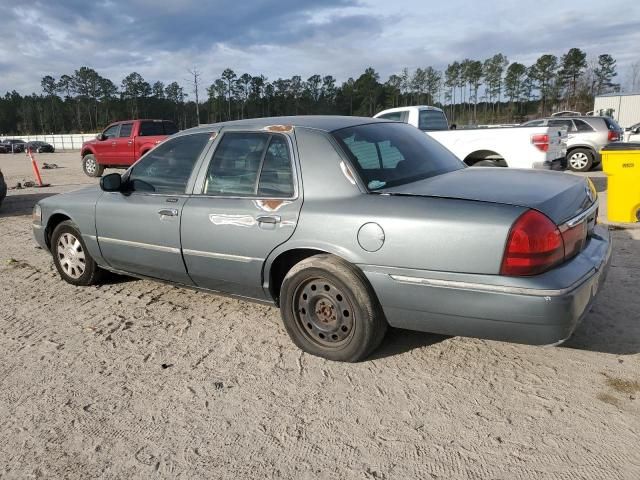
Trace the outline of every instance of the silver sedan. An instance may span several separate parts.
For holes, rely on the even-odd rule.
[[[284,324],[293,341],[304,351],[336,361],[357,361],[365,358],[382,342],[387,326],[532,344],[556,344],[569,337],[590,307],[605,277],[612,249],[607,229],[596,224],[598,201],[590,181],[563,173],[467,167],[439,144],[408,124],[367,118],[315,116],[257,119],[200,126],[169,137],[125,172],[104,176],[98,186],[41,200],[35,207],[33,230],[38,244],[51,252],[58,272],[68,283],[84,286],[99,282],[105,270],[279,305]]]

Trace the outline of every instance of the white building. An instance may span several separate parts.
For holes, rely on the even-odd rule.
[[[601,95],[595,97],[594,111],[594,115],[607,115],[615,119],[621,127],[626,128],[631,126],[640,122],[640,92],[634,93],[614,93]]]

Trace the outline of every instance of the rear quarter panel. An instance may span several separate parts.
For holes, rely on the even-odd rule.
[[[351,263],[455,272],[468,272],[494,274],[499,272],[505,243],[511,225],[524,209],[519,207],[456,199],[366,194],[343,174],[339,163],[346,162],[327,134],[300,129],[296,133],[302,176],[304,199],[297,227],[291,238],[273,252],[267,264],[284,251],[296,248],[317,249],[338,255]],[[376,251],[367,251],[360,244],[357,233],[366,223],[377,223],[384,232],[384,244]]]

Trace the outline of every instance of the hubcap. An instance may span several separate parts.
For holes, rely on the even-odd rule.
[[[91,174],[95,173],[96,169],[96,163],[94,159],[86,159],[85,162],[85,168],[87,172]]]
[[[299,286],[294,295],[293,312],[300,329],[310,341],[325,347],[336,347],[348,341],[354,332],[354,309],[342,291],[326,279],[317,278],[308,280]]]
[[[581,152],[576,152],[578,153],[575,153],[571,156],[569,161],[571,166],[577,169],[584,169],[587,165],[589,160],[586,154]]]
[[[58,260],[65,274],[74,279],[80,278],[85,271],[86,267],[86,256],[81,244],[77,238],[72,233],[65,233],[58,239],[57,250]]]

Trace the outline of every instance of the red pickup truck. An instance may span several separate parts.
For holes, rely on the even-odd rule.
[[[143,155],[169,136],[179,131],[173,122],[165,120],[152,120],[142,119],[117,122],[111,124],[93,140],[84,143],[81,150],[82,168],[86,175],[93,177],[100,177],[105,168],[126,168],[133,164]]]

